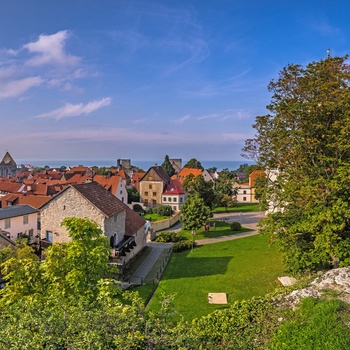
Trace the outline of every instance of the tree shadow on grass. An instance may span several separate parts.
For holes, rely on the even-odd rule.
[[[206,276],[215,275],[224,275],[227,271],[228,265],[233,256],[219,257],[186,257],[188,258],[183,259],[177,263],[172,265],[172,269],[167,271],[167,272],[163,278],[164,280],[168,279],[189,278]]]

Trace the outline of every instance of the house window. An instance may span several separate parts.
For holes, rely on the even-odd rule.
[[[152,176],[149,176],[148,179],[148,181],[152,181]]]
[[[148,205],[148,200],[146,198],[144,201],[145,206],[146,205]]]
[[[243,197],[243,201],[246,201],[247,200],[246,197]]]
[[[152,200],[152,204],[153,206],[157,204],[157,201],[156,200]]]
[[[152,184],[149,184],[149,189],[152,189]]]
[[[122,194],[122,190],[120,190],[120,194]]]
[[[166,197],[163,197],[163,202],[166,202]]]
[[[180,203],[184,202],[183,201],[183,198],[181,196],[180,198]]]
[[[46,239],[47,241],[52,243],[53,241],[53,232],[51,231],[46,231]]]
[[[122,201],[124,204],[124,197],[122,197]]]
[[[17,233],[17,239],[21,238],[23,233],[24,232],[19,232],[21,233]]]
[[[117,222],[118,220],[118,215],[115,215],[114,218],[114,222]]]
[[[148,191],[146,191],[145,194],[145,196],[148,196]]]
[[[173,199],[173,202],[176,202],[177,201],[175,196]]]
[[[29,237],[32,238],[33,238],[33,235],[34,231],[35,230],[31,229],[29,231]]]
[[[153,192],[153,196],[156,196],[158,194],[155,192]]]
[[[168,201],[171,202],[171,197],[168,197]]]
[[[245,191],[244,189],[243,194],[246,194],[246,190]]]
[[[176,206],[173,206],[173,210],[176,210],[177,209]]]
[[[9,219],[5,219],[5,229],[7,229],[11,227],[11,220]]]
[[[23,224],[28,224],[28,215],[24,215],[23,218]]]

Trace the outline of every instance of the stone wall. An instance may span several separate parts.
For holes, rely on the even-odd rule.
[[[150,223],[152,224],[153,232],[152,239],[154,239],[156,235],[156,233],[163,230],[168,229],[171,227],[180,220],[180,216],[181,214],[182,213],[178,212],[172,218],[159,221]]]
[[[114,222],[114,218],[111,218],[105,222],[105,216],[94,206],[72,188],[67,188],[63,193],[52,200],[44,206],[41,212],[41,237],[43,240],[46,236],[46,231],[53,231],[53,243],[61,243],[71,241],[71,240],[66,229],[61,226],[61,222],[67,217],[88,218],[98,223],[108,238],[109,238],[117,232],[118,234],[118,238],[124,236],[125,228],[125,212],[119,213],[117,222]]]

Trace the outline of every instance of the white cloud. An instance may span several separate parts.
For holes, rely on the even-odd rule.
[[[185,115],[173,121],[173,123],[183,123],[192,117],[190,116],[192,115],[187,114],[189,115]]]
[[[32,87],[41,85],[44,81],[39,77],[28,77],[26,78],[20,79],[7,82],[4,82],[0,80],[0,99],[8,98],[13,97],[19,96]]]
[[[75,104],[67,103],[62,107],[52,111],[35,116],[34,118],[46,118],[58,120],[65,118],[73,117],[83,115],[87,115],[99,109],[109,105],[111,102],[111,98],[107,97],[102,99],[98,101],[93,101],[88,103],[84,105],[83,103],[73,105]]]
[[[52,35],[40,35],[38,40],[34,42],[31,42],[23,46],[26,49],[31,53],[36,54],[35,56],[27,61],[27,65],[36,66],[47,65],[72,65],[76,64],[80,61],[80,57],[69,55],[65,53],[65,43],[69,35],[69,31],[65,30]]]

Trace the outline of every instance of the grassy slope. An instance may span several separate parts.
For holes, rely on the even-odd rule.
[[[149,305],[150,310],[157,309],[163,292],[169,295],[176,292],[174,303],[176,310],[188,320],[210,313],[216,309],[228,307],[227,305],[217,305],[209,304],[207,299],[208,293],[219,292],[227,292],[229,304],[236,300],[246,299],[256,296],[260,296],[272,291],[277,287],[276,278],[283,272],[282,260],[275,247],[268,247],[266,236],[258,235],[241,239],[196,247],[192,253],[188,251],[174,254],[159,286]]]

